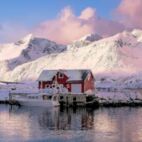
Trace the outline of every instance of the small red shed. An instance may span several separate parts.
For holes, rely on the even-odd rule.
[[[84,93],[90,91],[94,91],[95,88],[94,83],[95,80],[93,75],[91,71],[92,70],[43,70],[38,79],[39,83],[39,89],[44,89],[48,87],[54,86],[56,84],[61,85],[67,89],[69,93]]]

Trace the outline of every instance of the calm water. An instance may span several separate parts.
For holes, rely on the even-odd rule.
[[[83,109],[79,109],[75,110],[69,109],[60,110],[57,108],[52,109],[33,107],[20,107],[22,108],[15,107],[11,108],[10,106],[0,105],[0,142],[64,142],[106,142],[142,142],[142,108],[102,108],[95,110]]]

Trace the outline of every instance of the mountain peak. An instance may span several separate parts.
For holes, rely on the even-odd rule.
[[[32,39],[33,38],[33,34],[31,33],[27,35],[23,38],[24,41],[28,41]]]
[[[133,33],[131,34],[137,38],[137,41],[142,42],[142,30],[138,29],[134,29],[131,33]]]
[[[33,34],[29,34],[27,35],[23,38],[15,43],[17,45],[23,44],[27,44],[34,38]]]
[[[72,44],[68,45],[68,48],[72,48],[70,49],[77,48],[84,47],[90,44],[91,43],[99,40],[103,38],[99,35],[97,34],[93,34],[91,33],[89,34],[88,34],[84,36],[78,40],[74,41]]]
[[[142,34],[142,30],[138,29],[133,29],[131,33],[135,35],[136,34]]]
[[[102,38],[100,35],[95,33],[96,34],[90,33],[92,34],[88,34],[79,39],[79,41],[86,41],[91,42],[96,41]]]

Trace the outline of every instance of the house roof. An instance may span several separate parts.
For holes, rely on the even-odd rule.
[[[85,70],[86,69],[78,70],[74,69],[76,70],[43,70],[38,79],[40,81],[51,81],[53,77],[54,76],[59,72],[64,74],[69,78],[68,81],[79,80],[84,80],[88,73],[92,71],[87,69]]]

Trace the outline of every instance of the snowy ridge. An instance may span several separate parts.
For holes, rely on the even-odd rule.
[[[120,85],[122,83],[129,88],[129,84],[133,84],[132,86],[138,87],[142,87],[141,80],[136,81],[137,76],[141,76],[142,66],[142,30],[134,30],[130,32],[126,31],[117,34],[111,37],[106,38],[102,38],[98,36],[90,34],[78,40],[67,46],[59,45],[46,39],[36,38],[31,35],[29,35],[25,38],[14,44],[10,44],[7,48],[6,45],[1,45],[0,57],[6,55],[9,50],[13,50],[10,47],[15,49],[20,48],[20,54],[15,55],[15,57],[10,57],[4,60],[1,59],[0,64],[1,67],[0,72],[0,80],[20,81],[23,80],[36,80],[41,72],[45,69],[91,69],[95,75],[96,80],[100,81],[103,78],[110,78],[110,81],[115,87]],[[137,81],[137,85],[134,85]]]
[[[30,34],[29,34],[21,40],[13,44],[5,45],[1,47],[0,48],[1,49],[0,54],[0,66],[2,66],[1,64],[5,62],[10,70],[14,69],[17,66],[27,62],[32,61],[38,58],[48,54],[54,53],[58,53],[63,51],[66,50],[66,46],[56,44],[55,42],[50,41],[46,39],[38,38],[32,36],[34,35]]]
[[[85,41],[88,42],[86,41],[91,42],[97,41],[103,38],[99,35],[97,34],[89,34],[83,37],[76,41]]]
[[[95,41],[97,41],[103,38],[99,35],[97,34],[89,34],[83,37],[78,40],[74,41],[72,44],[68,45],[68,48],[78,48],[86,46]]]

